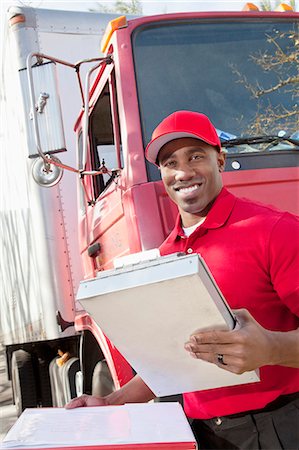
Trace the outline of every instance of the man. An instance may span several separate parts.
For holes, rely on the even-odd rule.
[[[209,119],[203,114],[187,111],[179,111],[170,115],[158,125],[146,150],[146,156],[149,161],[159,166],[167,194],[178,205],[179,215],[174,229],[159,249],[163,255],[177,252],[200,253],[209,267],[224,296],[235,312],[239,325],[234,331],[216,331],[194,332],[185,346],[190,356],[216,364],[226,370],[239,374],[249,370],[260,369],[261,382],[184,394],[184,409],[189,418],[194,419],[192,425],[201,449],[299,449],[299,333],[298,252],[295,248],[298,238],[298,221],[296,217],[250,201],[236,198],[223,187],[221,173],[224,169],[225,159],[216,131]],[[130,402],[146,402],[155,396],[137,374],[128,384],[104,398],[85,396],[73,400],[67,407],[118,404]]]

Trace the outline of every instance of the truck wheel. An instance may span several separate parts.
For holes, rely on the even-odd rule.
[[[31,355],[27,352],[23,350],[18,350],[13,352],[11,362],[12,384],[13,394],[14,398],[14,402],[16,406],[18,415],[20,415],[25,408],[33,407],[37,407],[37,400],[36,385],[34,373],[34,369]]]
[[[93,372],[92,383],[92,395],[100,396],[102,397],[107,395],[115,390],[114,383],[106,360],[102,360],[97,363],[95,367]]]

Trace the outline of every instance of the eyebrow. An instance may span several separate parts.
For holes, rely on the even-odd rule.
[[[207,149],[199,147],[195,146],[197,147],[190,146],[186,152],[189,155],[196,152],[205,153],[207,152]],[[161,163],[173,157],[174,152],[167,155],[167,154],[162,158],[160,158],[158,162]],[[174,157],[175,159],[175,156]]]
[[[207,153],[207,149],[203,148],[195,147],[191,147],[186,150],[186,154],[189,158],[189,156],[194,154],[197,153],[205,154]]]

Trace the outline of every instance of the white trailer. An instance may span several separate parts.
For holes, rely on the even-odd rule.
[[[13,380],[14,397],[20,412],[25,406],[50,405],[53,401],[49,392],[49,381],[42,371],[49,363],[49,357],[55,357],[58,348],[65,352],[77,353],[78,341],[73,325],[75,310],[74,297],[83,273],[80,263],[78,240],[78,228],[75,173],[65,172],[60,183],[50,188],[41,187],[33,180],[32,173],[35,162],[36,147],[30,123],[31,118],[26,63],[28,54],[41,52],[63,60],[75,62],[88,58],[100,56],[100,40],[108,22],[116,16],[109,14],[46,10],[12,6],[8,11],[8,19],[4,31],[1,76],[1,207],[1,291],[0,342],[7,346],[8,371]],[[35,85],[48,92],[55,81],[53,70],[57,69],[65,136],[60,128],[59,102],[49,95],[49,105],[53,101],[51,116],[44,115],[46,132],[41,137],[42,145],[47,146],[52,135],[58,141],[54,143],[54,152],[65,151],[63,158],[65,164],[76,166],[76,146],[73,128],[75,120],[82,103],[79,87],[75,71],[64,65],[45,64],[43,75],[35,78]]]

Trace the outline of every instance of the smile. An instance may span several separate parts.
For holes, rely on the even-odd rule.
[[[198,189],[202,185],[200,184],[196,184],[191,186],[186,187],[182,187],[174,189],[178,192],[183,193],[190,193]]]

